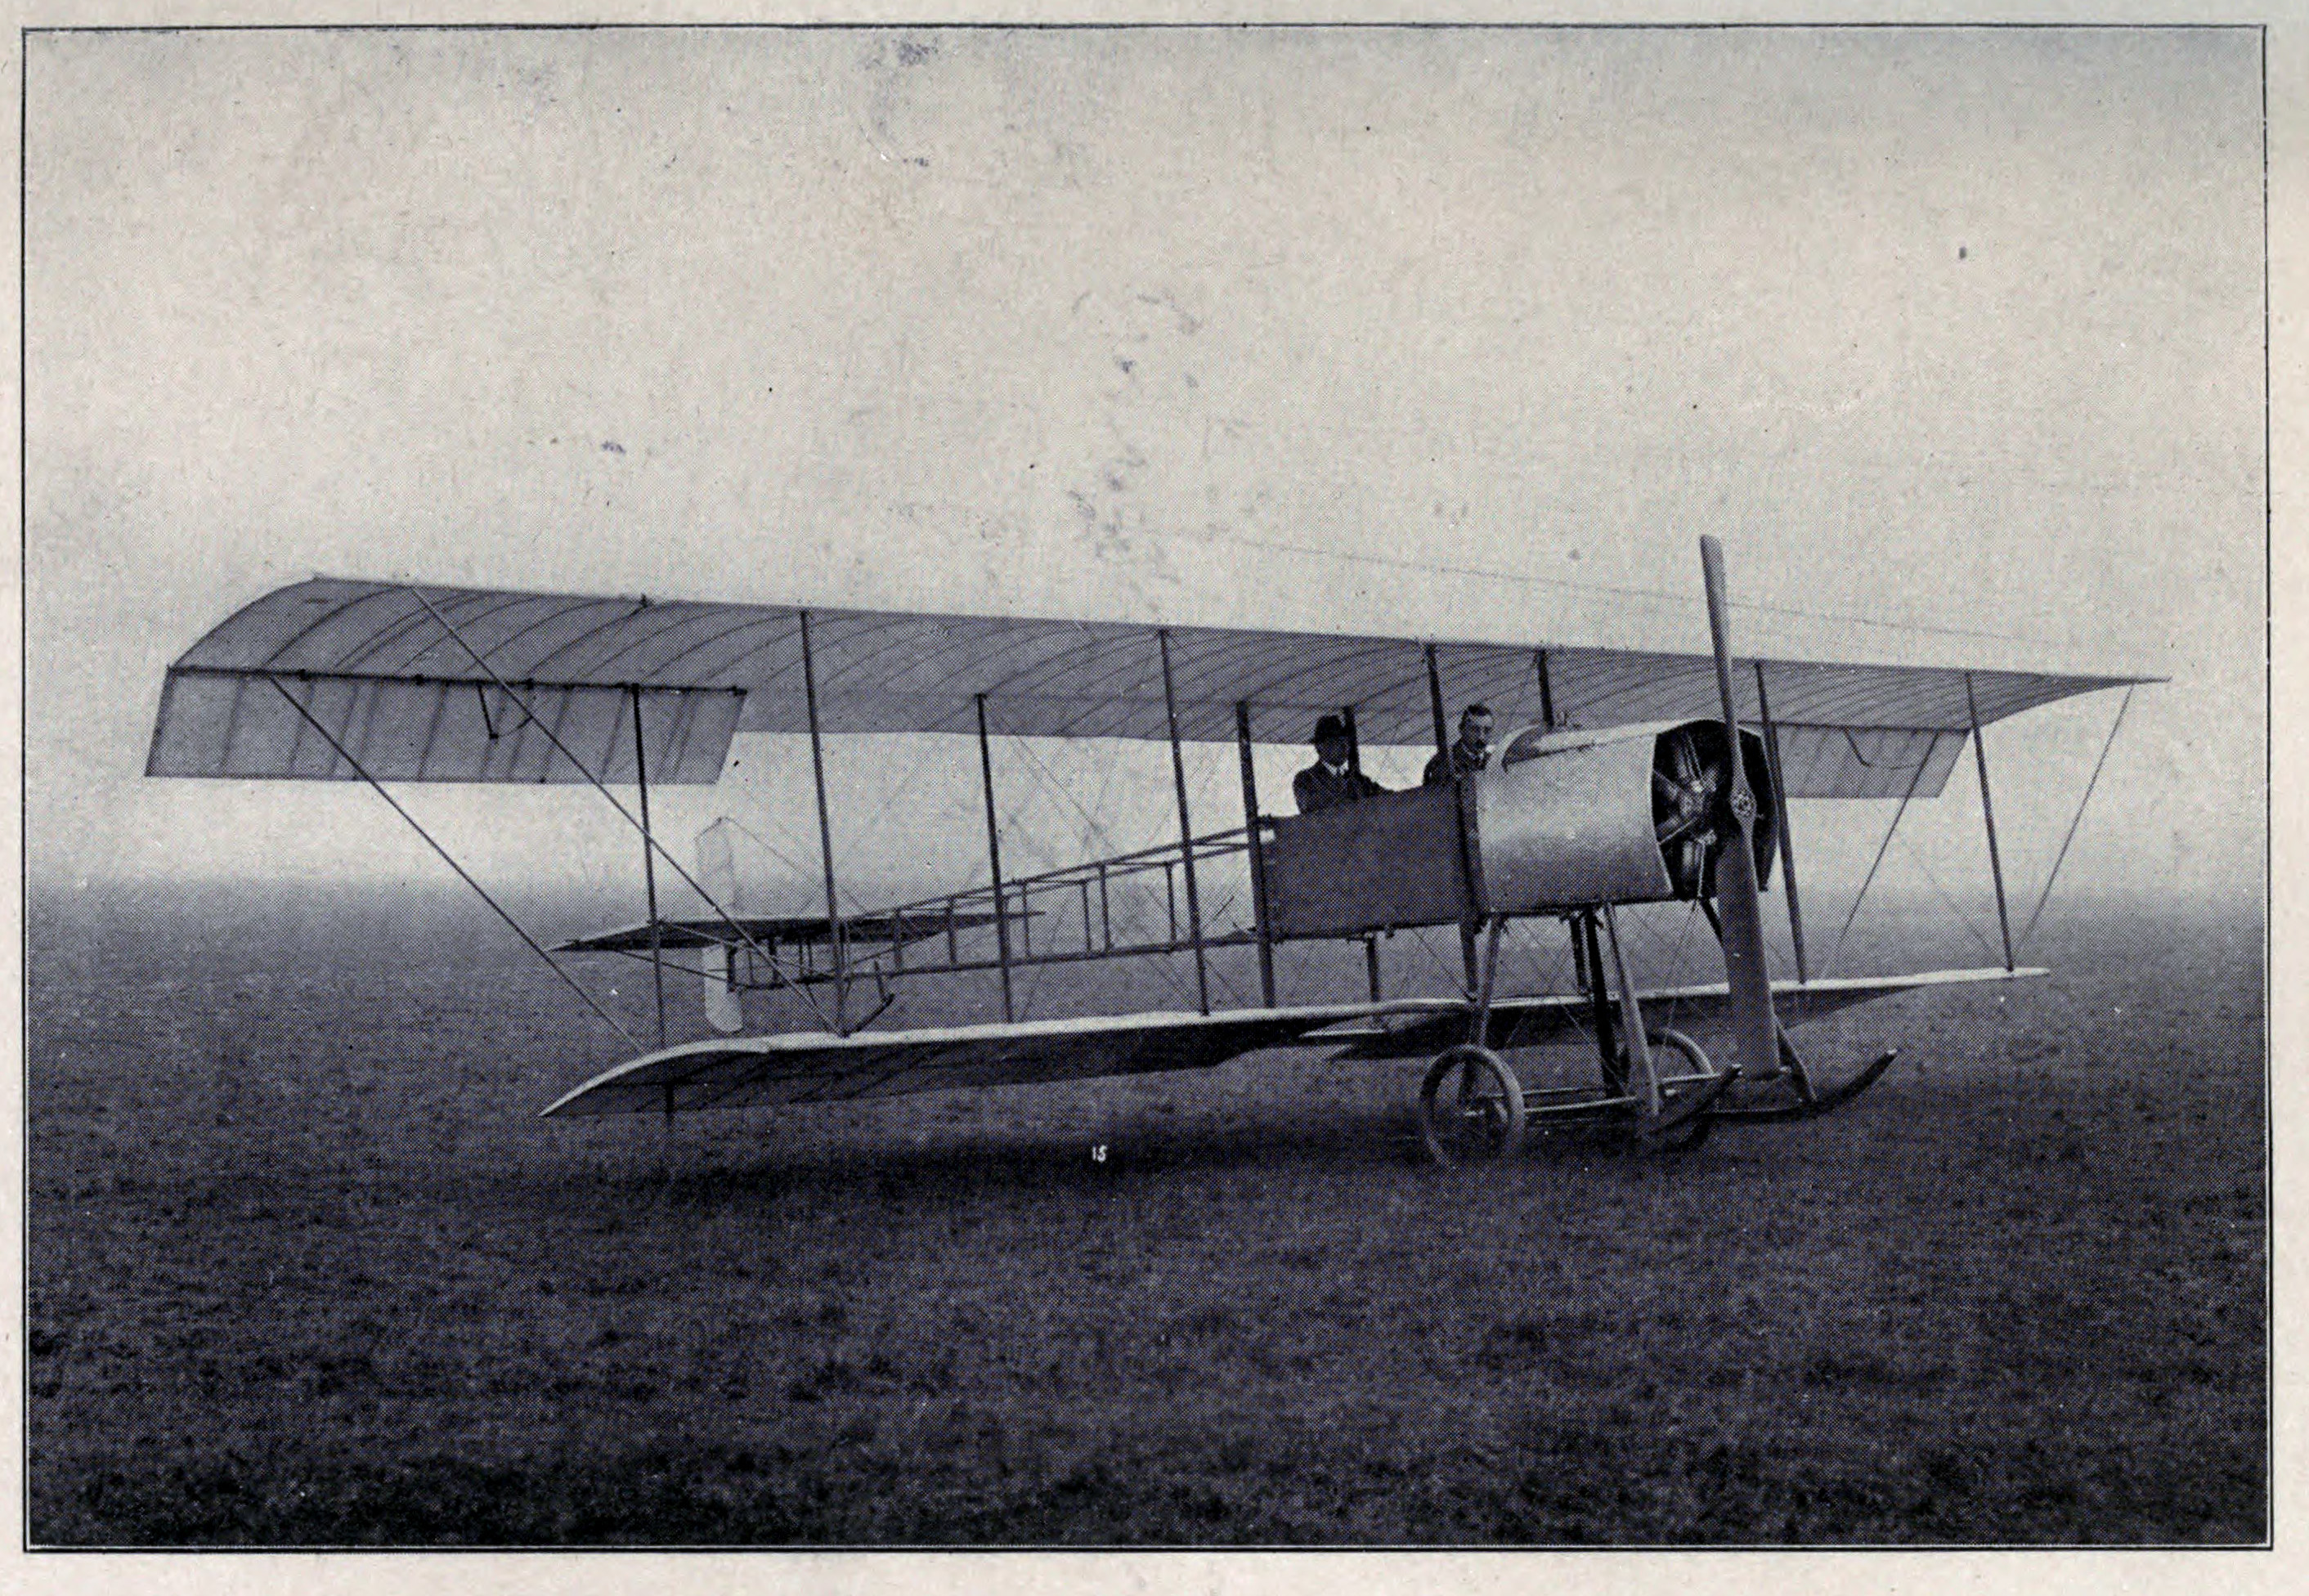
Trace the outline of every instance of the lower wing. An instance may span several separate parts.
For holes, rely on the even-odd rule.
[[[2001,968],[1945,971],[1886,977],[1842,978],[1773,983],[1774,1005],[1782,1024],[1798,1023],[1861,1003],[1905,991],[2014,980],[2045,975],[2045,969],[2024,968],[2010,971]],[[1493,1049],[1536,1045],[1586,1022],[1592,1001],[1580,994],[1500,998],[1493,1004],[1485,1040]],[[1377,1059],[1425,1057],[1467,1039],[1466,1007],[1455,1005],[1451,1012],[1422,1015],[1405,1024],[1341,1033],[1343,1058]],[[1647,1024],[1702,1022],[1725,1011],[1728,1002],[1726,985],[1717,983],[1639,992]]]
[[[1423,1057],[1466,1040],[1469,1005],[1457,999],[1407,999],[1390,1002],[1242,1010],[1207,1015],[1154,1013],[849,1035],[792,1033],[687,1044],[644,1056],[596,1076],[548,1107],[545,1116],[563,1117],[830,1102],[964,1087],[1041,1083],[1208,1067],[1252,1051],[1294,1044],[1337,1046],[1342,1058],[1377,1059]],[[1791,1022],[1900,991],[2020,979],[2046,972],[1995,969],[1775,984],[1775,1000]],[[1493,1047],[1527,1045],[1578,1025],[1590,1000],[1565,995],[1500,999],[1493,1005],[1487,1039]],[[1727,991],[1721,983],[1643,992],[1642,1004],[1679,1022],[1702,1017],[1724,1006]]]
[[[1244,1053],[1300,1041],[1330,1027],[1390,1015],[1423,1015],[1431,1011],[1465,1012],[1450,999],[1405,1001],[1240,1011],[1208,1015],[1156,1013],[877,1033],[792,1033],[688,1044],[642,1057],[589,1081],[544,1109],[546,1116],[574,1116],[847,1100],[959,1087],[1049,1082],[1211,1066]]]

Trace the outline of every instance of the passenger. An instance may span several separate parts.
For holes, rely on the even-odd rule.
[[[1488,767],[1490,738],[1493,729],[1493,715],[1488,706],[1479,703],[1467,705],[1460,718],[1458,740],[1447,751],[1433,755],[1424,769],[1423,786],[1440,786]]]
[[[1302,815],[1382,793],[1387,790],[1350,765],[1352,746],[1344,720],[1336,715],[1327,715],[1319,719],[1311,739],[1319,754],[1318,763],[1294,775],[1293,785],[1298,809]]]

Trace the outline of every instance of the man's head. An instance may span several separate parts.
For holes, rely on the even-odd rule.
[[[1318,720],[1311,740],[1324,763],[1336,767],[1346,763],[1350,758],[1351,743],[1345,720],[1337,715],[1325,715]]]
[[[1472,752],[1481,753],[1488,747],[1494,724],[1492,712],[1487,705],[1478,703],[1467,706],[1463,712],[1459,723],[1459,738],[1461,744]]]

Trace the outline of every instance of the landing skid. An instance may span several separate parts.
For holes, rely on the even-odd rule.
[[[1804,1074],[1791,1072],[1798,1094],[1795,1101],[1773,1105],[1743,1106],[1716,1109],[1712,1117],[1726,1121],[1752,1124],[1794,1121],[1818,1117],[1855,1100],[1880,1079],[1898,1056],[1898,1048],[1888,1049],[1848,1080],[1825,1091],[1815,1091]],[[1791,1051],[1785,1038],[1781,1039],[1784,1050]]]
[[[1648,1149],[1665,1152],[1685,1152],[1697,1148],[1706,1137],[1722,1111],[1716,1107],[1737,1079],[1737,1070],[1728,1069],[1679,1098],[1665,1104],[1657,1115],[1639,1116],[1636,1124],[1638,1138]]]

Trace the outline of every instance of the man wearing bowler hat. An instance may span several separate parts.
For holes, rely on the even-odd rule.
[[[1293,786],[1299,813],[1305,814],[1382,793],[1387,790],[1350,765],[1352,747],[1345,722],[1339,715],[1325,715],[1319,720],[1311,739],[1319,754],[1318,763],[1294,775]]]

